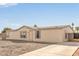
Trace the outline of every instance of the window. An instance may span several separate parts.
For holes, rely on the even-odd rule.
[[[73,39],[73,33],[65,33],[65,38],[68,39]]]
[[[40,37],[40,31],[36,31],[36,38],[39,39]]]
[[[26,38],[26,32],[21,32],[20,35],[21,38]]]

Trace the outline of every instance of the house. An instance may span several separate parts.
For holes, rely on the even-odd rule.
[[[79,26],[75,27],[74,28],[74,39],[75,39],[79,40]]]
[[[2,33],[2,39],[8,40],[6,39],[13,40],[24,40],[28,41],[41,42],[49,42],[54,43],[68,41],[69,39],[73,39],[73,33],[72,35],[73,31],[73,30],[71,26],[70,25],[67,25],[63,26],[57,26],[43,27],[36,27],[38,26],[35,27],[23,26],[19,28],[20,29],[6,31],[5,33]]]
[[[73,27],[74,33],[79,33],[79,26],[77,27]]]

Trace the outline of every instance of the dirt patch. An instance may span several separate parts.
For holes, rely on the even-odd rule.
[[[9,41],[0,41],[0,55],[3,56],[15,56],[23,54],[37,49],[50,45],[51,44],[46,44],[38,43],[34,43],[30,42],[32,43],[28,42],[19,42],[21,43],[14,42],[16,43]]]

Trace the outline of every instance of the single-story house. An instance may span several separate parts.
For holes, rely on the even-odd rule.
[[[24,40],[28,41],[41,42],[49,42],[54,43],[68,41],[69,39],[73,39],[73,33],[72,35],[73,31],[73,30],[71,26],[70,25],[66,25],[64,26],[58,26],[44,27],[35,27],[23,26],[19,28],[20,29],[6,31],[5,33],[2,33],[2,39],[6,39],[5,40],[9,39],[12,40],[10,39],[15,40]]]

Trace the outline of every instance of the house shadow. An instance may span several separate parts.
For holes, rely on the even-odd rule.
[[[6,40],[1,40],[4,41],[10,41],[14,43],[26,43],[28,41],[22,40],[16,40],[10,39],[12,40],[8,39]]]
[[[1,40],[4,41],[10,41],[14,43],[34,43],[45,44],[53,44],[55,43],[45,42],[40,42],[32,41],[22,40],[18,40],[10,39],[12,40],[8,39],[6,40]]]

